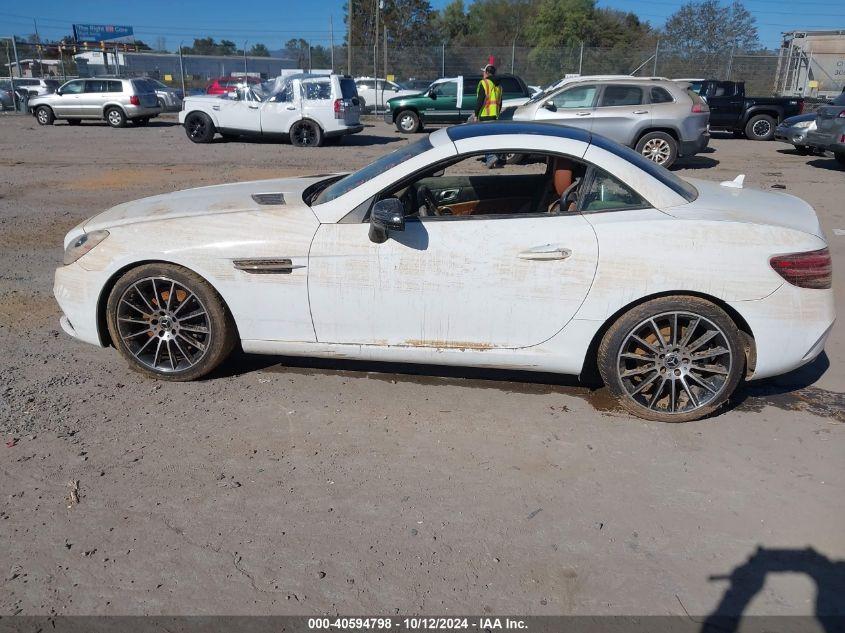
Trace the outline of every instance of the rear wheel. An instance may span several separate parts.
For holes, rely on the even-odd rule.
[[[729,316],[719,307],[704,299],[686,296],[668,296],[648,301],[623,314],[609,329],[603,338],[598,351],[598,368],[610,392],[626,410],[642,418],[666,422],[684,422],[699,419],[718,409],[736,389],[744,370],[744,349],[738,328]]]
[[[114,107],[109,109],[105,112],[105,117],[107,122],[111,127],[118,128],[125,127],[127,119],[123,111],[119,108]]]
[[[236,342],[236,331],[234,323],[219,296],[207,282],[194,273],[182,267],[168,264],[148,264],[131,270],[117,281],[109,296],[106,309],[108,330],[114,345],[133,369],[152,377],[175,381],[194,380],[213,370],[229,355]]]
[[[750,118],[745,127],[745,135],[749,140],[766,141],[771,140],[774,136],[776,124],[775,119],[768,115],[762,114],[753,116]]]
[[[299,147],[316,147],[322,145],[323,141],[323,134],[321,129],[315,122],[308,120],[300,120],[293,125],[290,131],[290,138],[293,145]]]
[[[184,125],[188,138],[195,143],[210,143],[213,139],[215,132],[214,124],[208,115],[201,112],[193,112],[186,117]]]
[[[46,106],[41,106],[36,109],[36,119],[40,125],[52,125],[55,120],[55,117],[52,109]]]
[[[410,110],[403,110],[396,115],[395,124],[398,131],[406,133],[415,133],[422,129],[422,127],[419,116],[414,112]]]
[[[798,153],[802,155],[809,155],[812,153],[812,149],[806,146],[796,145],[795,148]]]
[[[670,135],[664,132],[649,132],[640,139],[636,146],[636,151],[656,163],[668,168],[676,161],[678,153],[678,145],[676,140]]]

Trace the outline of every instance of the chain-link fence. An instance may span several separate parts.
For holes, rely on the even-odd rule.
[[[458,47],[445,44],[426,46],[399,46],[389,41],[386,50],[382,41],[366,47],[353,47],[351,54],[345,46],[310,46],[306,49],[286,50],[273,57],[201,55],[171,53],[131,52],[120,47],[88,51],[16,41],[15,47],[9,38],[0,40],[0,76],[48,77],[59,79],[107,74],[153,77],[180,89],[183,82],[187,91],[201,91],[216,77],[247,74],[265,79],[275,77],[290,69],[333,70],[349,74],[356,76],[392,77],[399,82],[417,80],[421,83],[445,76],[474,75],[492,58],[500,71],[517,74],[529,85],[544,86],[567,75],[626,74],[675,78],[710,78],[745,81],[747,95],[776,95],[832,96],[845,88],[845,54],[794,55],[784,53],[736,54],[729,50],[711,54],[662,49],[660,44],[647,48],[594,48],[577,45],[555,48],[509,46],[477,47]]]

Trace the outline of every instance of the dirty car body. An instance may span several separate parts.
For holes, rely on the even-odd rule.
[[[694,419],[715,409],[740,378],[756,379],[789,372],[819,355],[834,319],[827,245],[812,207],[793,196],[680,178],[625,147],[579,129],[536,123],[485,123],[442,129],[352,174],[281,179],[212,186],[151,197],[117,206],[74,227],[65,239],[66,263],[56,271],[55,295],[63,311],[62,326],[69,335],[98,346],[115,345],[141,372],[166,379],[191,379],[214,368],[202,365],[223,332],[237,339],[245,352],[502,368],[580,375],[596,364],[616,396],[636,415],[669,421]],[[448,176],[450,169],[492,150],[544,157],[535,174],[521,174],[518,167],[498,185],[494,174]],[[548,177],[554,181],[551,206],[537,201]],[[581,174],[561,193],[557,184],[564,172]]]

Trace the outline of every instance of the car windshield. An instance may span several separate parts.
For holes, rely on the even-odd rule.
[[[385,155],[367,166],[340,179],[323,190],[312,200],[312,204],[322,204],[333,200],[407,160],[433,148],[427,137],[416,142]]]
[[[845,92],[843,92],[833,101],[833,105],[840,106],[845,106]]]

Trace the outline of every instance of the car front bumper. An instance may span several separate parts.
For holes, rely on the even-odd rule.
[[[59,324],[67,334],[85,342],[102,347],[104,346],[98,327],[97,308],[99,297],[104,281],[99,273],[86,270],[78,262],[60,267],[55,271],[53,293],[63,313]]]
[[[807,136],[810,131],[806,128],[798,128],[782,126],[778,126],[775,131],[774,139],[779,141],[789,143],[795,145],[807,145]]]

